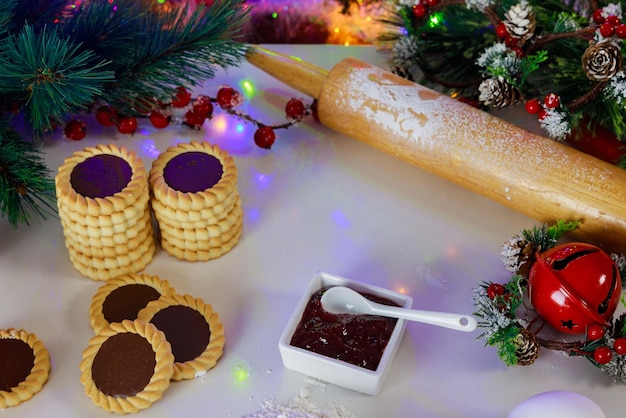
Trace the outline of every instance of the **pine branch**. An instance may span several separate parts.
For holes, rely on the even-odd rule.
[[[24,104],[24,109],[28,122],[36,132],[50,129],[54,120],[60,120],[64,114],[73,110],[84,108],[97,96],[101,93],[104,82],[112,80],[113,76],[111,72],[100,70],[106,63],[102,62],[91,68],[87,67],[86,63],[95,57],[88,51],[79,52],[77,46],[70,41],[61,39],[52,31],[45,28],[37,34],[31,26],[25,26],[18,35],[10,36],[0,43],[0,91],[13,97]]]
[[[200,82],[214,77],[217,69],[238,65],[243,61],[247,47],[233,40],[248,14],[241,6],[242,0],[231,1],[217,2],[209,10],[202,5],[187,17],[187,8],[165,14],[147,13],[137,19],[138,31],[132,42],[117,48],[115,57],[109,56],[116,67],[116,82],[103,95],[102,99],[112,104],[122,111],[134,111],[129,104],[129,97],[162,99],[171,96],[172,87],[180,85],[193,86]],[[118,59],[117,54],[123,54],[126,49],[134,51],[125,55],[127,59]],[[137,51],[136,45],[138,41],[143,47]]]
[[[32,143],[22,140],[16,132],[0,125],[0,214],[7,217],[10,224],[16,228],[20,223],[29,224],[33,215],[46,220],[48,216],[56,214],[56,202],[54,182],[48,177],[50,173],[39,152]]]

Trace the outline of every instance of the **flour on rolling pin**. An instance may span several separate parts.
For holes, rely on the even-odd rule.
[[[581,228],[573,233],[574,237],[602,246],[609,251],[626,252],[626,170],[611,165],[558,142],[532,133],[487,113],[356,59],[348,58],[341,61],[328,72],[307,64],[300,69],[301,62],[261,49],[256,49],[247,60],[293,87],[318,99],[318,113],[321,123],[336,131],[370,145],[542,222],[551,223],[559,219],[582,221]]]

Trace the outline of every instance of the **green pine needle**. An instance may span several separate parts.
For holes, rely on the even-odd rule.
[[[87,62],[93,58],[93,53],[86,51],[79,52],[77,45],[66,39],[60,39],[52,30],[44,29],[36,34],[32,27],[26,26],[19,34],[10,36],[0,43],[0,91],[24,102],[24,111],[32,129],[40,131],[50,129],[53,120],[60,120],[63,115],[71,110],[85,108],[102,90],[104,82],[113,80],[113,73],[101,70],[106,62],[101,62],[93,67],[87,67]]]
[[[558,241],[565,233],[576,230],[580,225],[580,221],[571,221],[559,220],[554,224],[550,226],[545,224],[538,228],[534,227],[531,229],[526,229],[522,231],[522,236],[530,242],[532,242],[539,251],[543,252],[555,246]]]
[[[16,228],[20,223],[29,224],[33,216],[46,220],[48,216],[56,214],[56,202],[54,182],[49,177],[50,173],[41,157],[39,150],[31,142],[23,141],[16,132],[0,126],[0,214],[7,217],[10,224]]]

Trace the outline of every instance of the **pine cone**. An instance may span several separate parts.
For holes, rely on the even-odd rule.
[[[601,43],[596,43],[589,45],[582,57],[582,66],[588,78],[594,81],[607,81],[621,70],[623,62],[620,47],[611,42],[605,42]]]
[[[524,277],[528,277],[534,260],[536,249],[533,243],[519,236],[515,236],[504,243],[501,252],[502,260],[507,270],[514,274],[517,274]]]
[[[415,81],[415,80],[412,74],[406,67],[399,65],[392,67],[391,70],[392,73],[410,81]]]
[[[515,340],[516,352],[515,352],[518,362],[517,364],[524,366],[533,364],[535,360],[539,357],[540,347],[539,341],[536,335],[527,330],[522,328]]]
[[[492,108],[504,108],[515,104],[519,102],[521,98],[521,93],[519,89],[506,82],[506,80],[502,77],[498,77],[497,79],[493,78],[487,79],[482,82],[479,87],[480,94],[479,101]]]
[[[507,13],[505,13],[505,17],[504,24],[508,32],[513,38],[520,39],[522,44],[523,43],[534,35],[537,23],[536,20],[536,15],[532,7],[528,3],[527,1],[523,1],[511,7]]]

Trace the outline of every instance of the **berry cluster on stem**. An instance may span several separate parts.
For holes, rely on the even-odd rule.
[[[113,107],[105,104],[95,107],[95,115],[97,122],[103,126],[115,126],[118,131],[123,134],[133,134],[138,127],[138,118],[146,118],[156,129],[164,129],[174,122],[195,129],[200,129],[206,120],[210,120],[214,112],[214,104],[227,113],[257,126],[254,136],[254,142],[259,148],[270,149],[276,140],[276,130],[289,128],[315,112],[315,103],[307,106],[300,98],[293,98],[288,101],[285,107],[285,116],[288,122],[272,125],[266,124],[238,110],[237,107],[243,103],[243,97],[240,92],[229,86],[220,87],[215,97],[203,95],[193,97],[190,91],[180,85],[175,91],[169,103],[142,100],[136,105],[137,115],[122,115]],[[67,122],[64,128],[64,134],[70,140],[79,141],[85,138],[87,134],[87,123],[77,117]],[[181,113],[182,117],[174,116]]]

